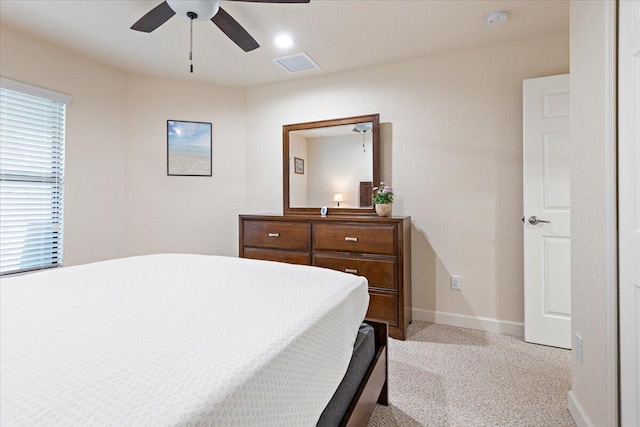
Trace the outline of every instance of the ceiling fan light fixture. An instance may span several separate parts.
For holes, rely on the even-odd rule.
[[[172,10],[178,15],[185,18],[200,21],[209,20],[219,12],[219,2],[216,0],[166,0],[167,3]],[[193,13],[197,16],[192,19]]]
[[[364,123],[359,123],[354,126],[353,132],[358,132],[358,133],[370,131],[372,130],[372,124],[371,122],[368,122]]]

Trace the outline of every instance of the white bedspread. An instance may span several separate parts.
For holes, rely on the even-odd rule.
[[[359,325],[365,315],[368,303],[366,279],[324,269],[225,257],[164,254],[121,259],[0,279],[0,419],[2,426],[145,426],[178,425],[225,426],[314,425],[345,373]]]

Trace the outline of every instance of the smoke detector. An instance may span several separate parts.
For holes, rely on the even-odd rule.
[[[508,19],[508,12],[503,10],[494,11],[490,12],[486,15],[485,19],[488,25],[492,27],[498,26],[504,24]]]

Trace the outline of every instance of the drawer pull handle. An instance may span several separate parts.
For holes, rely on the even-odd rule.
[[[352,242],[357,242],[358,240],[358,238],[356,237],[345,237],[345,241]]]
[[[346,268],[345,271],[347,273],[357,274],[358,272],[358,270],[356,269],[350,269]]]
[[[280,233],[268,233],[268,236],[271,237],[279,237],[280,235]]]

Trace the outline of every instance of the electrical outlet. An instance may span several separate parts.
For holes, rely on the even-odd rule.
[[[456,290],[461,290],[461,276],[459,275],[451,275],[451,289]]]
[[[578,333],[576,333],[575,336],[575,355],[580,364],[583,364],[583,340],[582,336]]]

